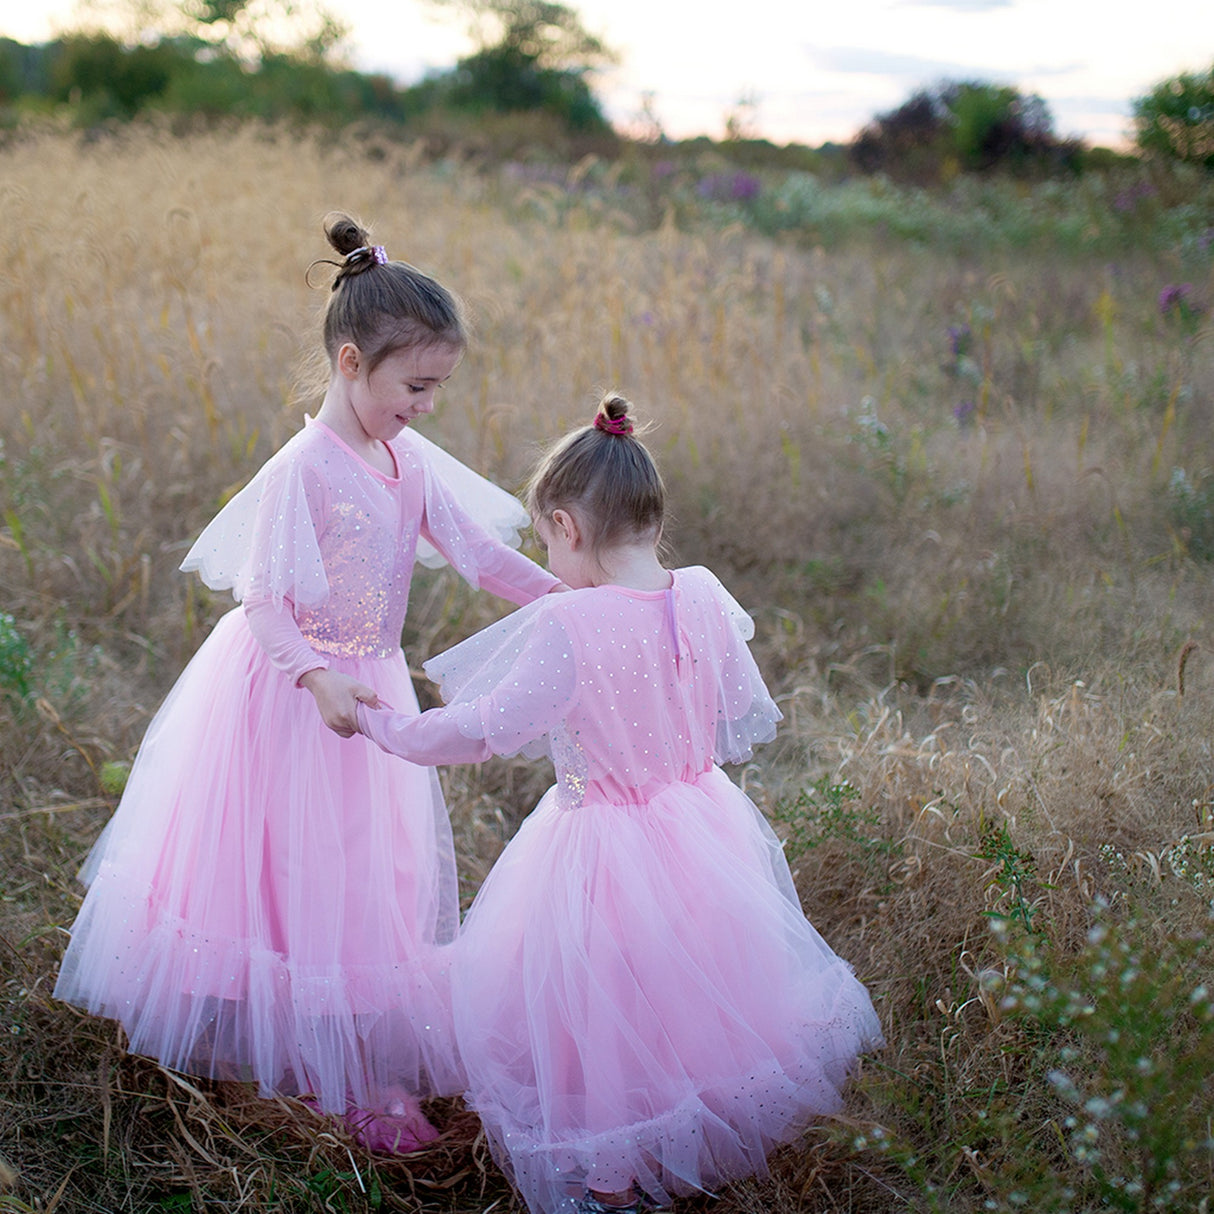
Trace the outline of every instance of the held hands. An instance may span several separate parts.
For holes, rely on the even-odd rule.
[[[361,702],[372,708],[381,707],[380,702],[373,689],[340,672],[324,668],[314,668],[300,677],[299,685],[307,689],[313,696],[324,723],[341,737],[347,738],[358,732],[357,704]]]

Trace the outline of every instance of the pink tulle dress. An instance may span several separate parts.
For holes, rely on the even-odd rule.
[[[370,685],[387,704],[416,714],[417,701],[400,643],[415,554],[448,561],[470,582],[522,603],[548,591],[557,580],[510,547],[527,516],[517,501],[408,429],[391,444],[397,475],[384,475],[365,462],[325,426],[310,420],[203,531],[182,565],[214,588],[231,589],[242,605],[223,615],[178,680],[148,728],[120,804],[81,873],[89,886],[60,969],[55,996],[123,1023],[131,1050],[193,1074],[256,1081],[262,1093],[311,1093],[323,1111],[381,1107],[393,1093],[434,1094],[461,1089],[440,945],[458,931],[457,885],[450,829],[434,771],[389,758],[360,735],[344,740],[325,726],[311,695],[294,681],[302,670],[323,664]]]
[[[746,761],[754,744],[772,738],[779,715],[749,652],[750,619],[707,569],[677,569],[668,591],[640,592],[610,585],[555,595],[524,608],[425,665],[449,704],[413,718],[359,708],[360,726],[382,747],[415,761],[468,762],[496,754],[548,753],[557,779],[504,851],[479,892],[452,952],[454,1021],[468,1081],[467,1098],[482,1118],[497,1158],[535,1214],[572,1211],[585,1188],[620,1192],[634,1183],[656,1202],[733,1177],[764,1172],[768,1152],[841,1104],[840,1088],[860,1052],[881,1042],[880,1026],[864,987],[803,916],[780,844],[754,805],[715,763]]]

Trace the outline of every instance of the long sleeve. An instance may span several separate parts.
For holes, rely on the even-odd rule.
[[[521,606],[550,592],[559,582],[558,578],[521,553],[504,545],[499,544],[495,566],[481,566],[480,586],[491,593]]]
[[[441,683],[450,703],[417,716],[358,707],[359,729],[384,750],[422,765],[482,762],[492,754],[510,755],[522,752],[532,757],[548,752],[548,735],[560,725],[579,696],[571,641],[558,615],[569,595],[527,606],[426,664],[427,673]]]
[[[403,714],[384,709],[369,709],[360,702],[357,707],[359,730],[384,751],[420,765],[458,764],[484,762],[493,752],[483,736],[477,736],[479,725],[474,703],[433,709],[419,715]]]
[[[436,465],[439,458],[431,448],[419,446],[415,449],[425,457],[425,505],[420,529],[421,539],[433,546],[470,583],[519,605],[524,605],[548,593],[560,580],[487,530],[466,507],[459,494]],[[496,486],[491,486],[495,493],[510,502],[515,501]],[[444,468],[457,463],[444,453]],[[460,466],[462,475],[482,480]],[[526,513],[516,504],[525,523]]]
[[[532,757],[549,752],[548,737],[565,719],[577,701],[580,692],[574,643],[561,618],[580,592],[568,592],[528,605],[425,664],[426,673],[441,686],[447,704],[468,714],[458,719],[465,734],[485,738],[494,754],[511,755],[522,752]]]
[[[311,669],[327,668],[329,664],[305,641],[296,622],[290,600],[284,599],[282,608],[276,607],[272,598],[245,600],[243,607],[250,630],[274,666],[289,677],[293,685],[297,685],[301,676]]]

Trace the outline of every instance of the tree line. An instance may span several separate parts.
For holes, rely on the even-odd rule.
[[[0,38],[0,120],[10,126],[31,114],[66,111],[84,127],[152,112],[213,118],[230,116],[340,126],[367,119],[408,126],[428,115],[543,114],[553,128],[574,135],[612,137],[613,133],[594,89],[594,73],[617,58],[612,50],[586,29],[573,7],[551,0],[426,0],[465,19],[475,48],[452,67],[405,87],[384,74],[355,71],[339,55],[345,29],[316,3],[278,0],[282,12],[260,5],[255,18],[246,0],[142,0],[131,8],[144,22],[123,32],[83,28],[38,46]],[[844,150],[849,169],[922,184],[939,183],[963,172],[1047,176],[1077,172],[1101,159],[1077,139],[1058,136],[1047,103],[1012,86],[974,80],[948,81],[914,91],[904,102],[867,123]],[[1214,169],[1214,65],[1206,72],[1185,73],[1162,81],[1132,103],[1134,137],[1139,153]],[[763,144],[726,123],[726,142]]]
[[[285,3],[274,21],[250,18],[247,0],[166,1],[154,13],[153,31],[78,30],[38,46],[0,38],[0,110],[10,123],[26,115],[68,107],[80,126],[127,119],[149,112],[302,121],[338,127],[367,118],[403,124],[435,109],[460,114],[544,112],[570,132],[606,133],[611,129],[589,82],[590,72],[613,59],[610,50],[583,28],[572,8],[545,0],[459,0],[457,4],[481,39],[477,48],[448,71],[433,73],[414,85],[402,87],[385,74],[359,72],[344,64],[339,53],[344,28],[320,9]],[[435,6],[446,6],[449,0],[429,0]]]

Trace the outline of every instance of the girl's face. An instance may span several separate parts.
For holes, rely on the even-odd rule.
[[[388,441],[396,437],[403,428],[419,417],[434,412],[436,390],[450,377],[462,355],[461,349],[447,345],[401,348],[390,353],[369,373],[366,368],[366,361],[353,343],[345,343],[338,352],[337,367],[347,387],[346,397],[354,419],[368,439]]]

